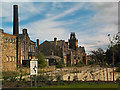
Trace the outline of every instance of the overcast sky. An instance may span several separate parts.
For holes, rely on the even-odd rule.
[[[54,37],[57,37],[58,40],[63,40],[68,41],[71,32],[75,32],[77,37],[79,46],[84,46],[87,53],[98,48],[107,49],[109,42],[108,34],[111,34],[111,36],[117,33],[118,29],[118,3],[116,2],[88,2],[39,2],[16,2],[18,3],[10,2],[5,2],[3,3],[2,4],[2,13],[0,16],[0,20],[2,20],[2,30],[3,28],[6,33],[8,33],[12,34],[13,32],[13,6],[15,4],[17,4],[19,9],[19,31],[21,32],[23,28],[27,28],[30,36],[31,40],[36,41],[37,38],[40,39],[40,43],[41,43],[46,40],[50,41],[54,40]]]

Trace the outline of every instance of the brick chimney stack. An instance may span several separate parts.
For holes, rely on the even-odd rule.
[[[15,35],[19,34],[19,27],[18,14],[18,5],[14,5],[13,8],[13,35]]]
[[[37,48],[39,45],[39,39],[37,39]]]

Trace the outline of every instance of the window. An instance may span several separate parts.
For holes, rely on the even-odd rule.
[[[15,61],[15,57],[14,56],[12,60]]]
[[[35,52],[35,47],[33,45],[33,52]]]
[[[9,57],[7,55],[7,63],[9,61]]]
[[[15,41],[15,39],[13,39],[13,44]]]
[[[13,39],[11,37],[10,42],[11,44],[13,40]]]
[[[29,44],[29,53],[31,50],[31,48]]]
[[[22,55],[21,57],[21,61],[23,59]]]
[[[25,59],[25,56],[23,56],[22,59]]]
[[[31,56],[29,56],[29,59],[31,59]]]
[[[10,55],[10,61],[12,61],[12,57]]]
[[[76,57],[73,58],[76,59]]]
[[[22,48],[24,52],[25,50],[25,45],[23,43]]]

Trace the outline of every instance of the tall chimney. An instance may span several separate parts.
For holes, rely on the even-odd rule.
[[[37,46],[39,46],[39,39],[37,39]]]
[[[14,5],[13,8],[13,35],[15,35],[19,34],[19,27],[18,14],[18,5]]]

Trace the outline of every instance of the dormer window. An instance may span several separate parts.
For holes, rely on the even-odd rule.
[[[11,37],[10,42],[11,44],[13,40],[13,39]]]
[[[10,41],[8,40],[10,39],[6,38],[6,42]]]

